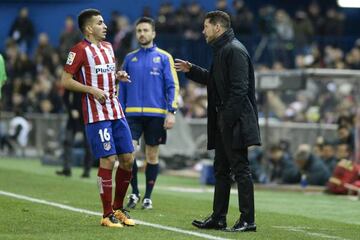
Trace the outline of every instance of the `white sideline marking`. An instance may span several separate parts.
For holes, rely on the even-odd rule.
[[[102,216],[102,214],[101,213],[88,210],[79,208],[72,207],[67,205],[57,203],[44,200],[30,197],[0,190],[0,195],[2,195],[15,198],[32,202],[41,204],[55,207],[75,212],[88,214],[89,215]],[[170,227],[158,224],[155,224],[138,220],[134,220],[136,221],[136,223],[147,226],[160,229],[165,230],[171,231],[188,235],[196,236],[201,238],[215,240],[229,240],[231,239],[219,237],[201,233],[185,230],[179,229],[181,228]]]
[[[313,237],[319,237],[328,239],[343,240],[350,240],[348,239],[336,236],[333,236],[321,233],[314,232],[310,232],[311,228],[307,227],[303,227],[287,226],[273,226],[274,228],[283,229],[289,231],[296,232],[300,232]]]

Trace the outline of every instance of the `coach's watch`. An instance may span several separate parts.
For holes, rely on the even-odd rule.
[[[170,110],[167,112],[169,112],[175,115],[176,114],[176,110]]]

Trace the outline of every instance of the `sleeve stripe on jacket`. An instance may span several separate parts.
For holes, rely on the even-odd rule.
[[[175,69],[174,62],[174,61],[171,55],[167,52],[159,48],[157,48],[157,50],[167,56],[169,60],[170,64],[172,78],[174,82],[175,89],[174,94],[174,98],[172,104],[172,108],[177,109],[178,107],[178,101],[179,87],[179,83],[177,73]]]

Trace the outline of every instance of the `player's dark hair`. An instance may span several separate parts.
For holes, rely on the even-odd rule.
[[[99,10],[95,9],[86,9],[82,11],[81,11],[79,15],[78,16],[78,23],[79,29],[80,29],[83,34],[84,32],[86,23],[94,16],[102,15],[101,14],[101,12]]]
[[[155,31],[155,22],[152,18],[146,17],[142,17],[140,18],[136,21],[135,27],[136,26],[137,26],[141,23],[148,23],[152,26],[152,30]]]
[[[228,29],[231,27],[231,20],[229,15],[225,12],[218,10],[214,11],[211,11],[209,12],[205,15],[205,19],[208,19],[209,21],[212,25],[219,24],[223,27],[223,28]]]

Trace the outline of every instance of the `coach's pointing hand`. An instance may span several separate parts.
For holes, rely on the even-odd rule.
[[[176,71],[185,72],[185,73],[190,71],[190,69],[192,66],[193,65],[189,62],[181,59],[175,59],[175,67]]]

